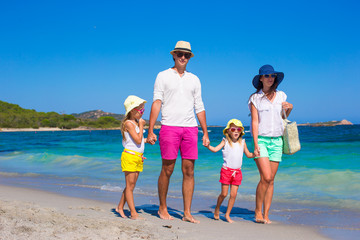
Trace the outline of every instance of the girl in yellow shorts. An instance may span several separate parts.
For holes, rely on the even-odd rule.
[[[136,96],[131,95],[127,97],[124,103],[125,109],[126,110],[125,117],[121,124],[121,131],[123,139],[122,142],[124,149],[121,158],[121,166],[125,176],[126,186],[123,192],[119,203],[116,210],[123,218],[127,218],[124,212],[124,204],[127,202],[131,214],[130,219],[141,219],[135,209],[133,193],[139,174],[139,173],[143,171],[143,159],[144,145],[147,141],[147,139],[143,137],[144,126],[146,122],[141,118],[145,110],[144,107],[146,101]]]

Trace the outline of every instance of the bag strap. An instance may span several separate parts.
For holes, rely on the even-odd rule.
[[[282,109],[282,113],[284,117],[285,115],[285,120],[287,120],[287,117],[285,109]]]

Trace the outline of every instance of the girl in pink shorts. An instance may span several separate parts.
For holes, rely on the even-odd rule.
[[[243,154],[245,154],[249,158],[253,158],[255,157],[254,153],[249,152],[244,139],[241,139],[244,134],[244,128],[240,120],[235,119],[231,119],[228,123],[226,127],[223,132],[226,137],[222,139],[221,143],[217,147],[207,146],[208,149],[213,152],[217,152],[222,148],[224,162],[220,172],[221,192],[217,200],[217,204],[214,213],[214,219],[219,220],[220,207],[223,201],[226,197],[230,186],[230,197],[228,202],[228,206],[225,215],[226,220],[230,223],[234,223],[230,217],[230,213],[234,205],[239,185],[241,185],[242,178],[242,174],[241,170]]]

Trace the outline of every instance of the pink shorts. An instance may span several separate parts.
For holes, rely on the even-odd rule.
[[[162,159],[169,160],[174,160],[177,158],[179,149],[180,149],[181,158],[184,159],[194,160],[198,158],[198,149],[197,145],[198,139],[198,127],[184,127],[170,126],[162,125],[159,135],[159,142],[161,153]]]
[[[223,166],[221,169],[220,174],[220,178],[219,182],[229,185],[241,185],[242,177],[242,173],[240,168],[238,169],[234,169]]]

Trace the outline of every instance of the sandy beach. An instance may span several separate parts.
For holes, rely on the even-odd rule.
[[[115,204],[85,199],[70,197],[38,190],[0,185],[0,239],[108,239],[232,239],[257,239],[261,238],[268,239],[329,239],[319,234],[315,229],[298,225],[287,225],[276,222],[270,225],[257,224],[251,221],[239,221],[232,224],[222,221],[216,221],[210,218],[198,216],[201,224],[193,224],[184,222],[177,218],[171,221],[160,220],[155,212],[139,210],[140,215],[146,220],[133,220],[121,218],[114,210]]]

